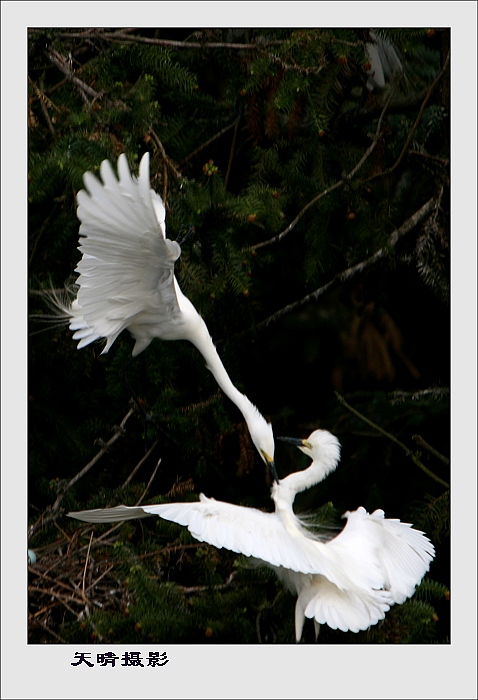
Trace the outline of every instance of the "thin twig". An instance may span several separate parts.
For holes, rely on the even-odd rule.
[[[240,117],[239,115],[232,123],[225,127],[217,133],[212,137],[202,144],[187,156],[181,160],[181,163],[184,164],[190,160],[201,151],[230,130],[235,127],[239,123]]]
[[[84,600],[87,601],[85,591],[85,580],[88,562],[89,557],[91,548],[91,544],[93,539],[93,532],[92,530],[90,537],[90,539],[86,556],[85,560],[85,564],[83,573],[82,582],[82,595]]]
[[[113,563],[100,575],[98,579],[91,584],[86,590],[87,593],[91,588],[95,587],[104,576],[105,576],[114,568],[115,564]]]
[[[168,156],[158,136],[151,126],[148,131],[160,151],[164,161],[171,170],[176,177],[181,180],[184,178],[180,171],[176,168],[172,160]]]
[[[234,571],[230,575],[227,580],[224,584],[220,584],[209,586],[201,586],[185,587],[181,587],[181,591],[185,594],[207,591],[212,590],[223,590],[229,587],[233,582],[238,572]]]
[[[159,459],[146,487],[141,496],[135,505],[136,506],[137,506],[142,502],[146,495],[157,472],[163,458],[159,458]]]
[[[426,442],[421,436],[417,434],[412,436],[412,439],[421,447],[427,451],[448,466],[450,464],[450,460]]]
[[[441,80],[447,69],[449,61],[450,55],[448,54],[441,71],[428,89],[424,98],[417,116],[413,125],[408,135],[402,150],[394,164],[389,168],[382,172],[374,174],[365,180],[364,183],[367,183],[379,177],[385,177],[392,173],[400,164],[407,152],[412,139],[423,115],[426,106],[435,88]]]
[[[286,306],[274,313],[263,321],[256,325],[256,328],[261,328],[266,326],[303,305],[311,301],[315,301],[322,296],[378,262],[389,255],[401,237],[405,235],[411,230],[424,218],[429,214],[436,205],[436,200],[433,198],[426,203],[397,229],[391,233],[386,244],[367,259],[337,274],[326,284],[301,299]]]
[[[134,468],[124,483],[123,482],[122,488],[124,488],[130,483],[137,472],[151,454],[156,446],[158,445],[159,439],[157,439],[148,451],[140,461]]]
[[[35,91],[38,98],[40,102],[41,108],[45,117],[48,126],[50,131],[53,136],[55,135],[55,131],[47,109],[47,105],[56,109],[57,109],[45,94],[38,87],[30,77],[27,78]]]
[[[449,490],[450,485],[445,481],[436,475],[422,463],[417,454],[412,451],[392,434],[388,432],[365,416],[348,404],[342,396],[337,392],[335,392],[337,398],[340,403],[359,418],[383,435],[401,447],[409,458],[428,476]]]
[[[232,167],[233,158],[234,156],[240,120],[240,115],[237,119],[235,125],[230,151],[228,164],[226,173],[224,181],[224,190],[226,190],[228,185],[229,180]]]
[[[40,624],[43,629],[50,634],[61,643],[64,644],[68,644],[68,642],[66,641],[60,636],[48,627],[43,621],[37,619],[37,623]]]
[[[130,409],[118,427],[117,430],[110,440],[103,446],[91,461],[64,486],[53,505],[45,510],[33,525],[29,528],[29,539],[42,526],[47,524],[58,517],[60,506],[66,494],[73,485],[89,471],[120,437],[124,435],[124,428],[127,421],[134,413],[134,409]]]
[[[45,590],[29,584],[28,589],[29,592],[34,592],[53,597],[57,599],[76,617],[76,612],[65,602],[68,601],[74,603],[78,605],[84,603],[73,596],[67,596],[61,595],[52,590]]]
[[[417,150],[412,149],[408,151],[409,156],[410,155],[415,155],[428,159],[432,160],[444,165],[444,166],[448,166],[450,162],[449,159],[442,158],[425,153]]]

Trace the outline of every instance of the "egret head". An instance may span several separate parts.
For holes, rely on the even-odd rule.
[[[274,481],[277,482],[278,478],[274,461],[274,454],[275,448],[273,432],[271,424],[265,420],[265,419],[256,408],[246,420],[252,440],[261,457],[269,468]]]
[[[313,466],[319,467],[323,478],[329,473],[335,469],[340,458],[340,444],[337,438],[329,432],[321,429],[317,429],[306,439],[302,439],[279,437],[276,439],[296,445],[301,451],[312,459]]]

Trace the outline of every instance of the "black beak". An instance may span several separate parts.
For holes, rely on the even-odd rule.
[[[275,483],[278,483],[279,481],[278,475],[276,469],[274,461],[268,461],[267,463],[269,467],[272,478]]]
[[[298,447],[303,447],[304,445],[304,440],[295,438],[287,437],[276,437],[275,439],[292,444]]]

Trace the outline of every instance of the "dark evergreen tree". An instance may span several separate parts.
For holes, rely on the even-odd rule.
[[[337,434],[343,446],[342,464],[324,483],[297,498],[297,508],[339,522],[339,515],[360,505],[412,523],[427,532],[438,550],[435,562],[413,599],[391,610],[382,624],[354,636],[324,628],[318,640],[328,643],[447,643],[449,639],[449,361],[449,31],[426,29],[243,29],[180,30],[48,29],[29,30],[29,276],[31,327],[29,350],[29,461],[30,545],[39,557],[31,569],[30,642],[121,642],[222,643],[293,642],[293,600],[266,570],[253,568],[247,560],[196,542],[181,528],[158,520],[130,522],[115,528],[80,526],[61,517],[67,510],[196,498],[199,491],[223,500],[270,509],[268,474],[253,448],[239,412],[218,389],[199,354],[189,343],[155,341],[129,367],[129,380],[145,411],[137,411],[120,373],[131,355],[133,340],[124,332],[105,357],[99,345],[78,351],[66,325],[52,325],[43,293],[52,286],[62,293],[79,259],[75,196],[86,170],[98,173],[100,162],[125,152],[134,172],[144,151],[151,153],[151,181],[166,203],[168,237],[175,239],[190,231],[175,271],[183,290],[204,317],[232,379],[273,423],[275,434],[305,437],[318,426]],[[379,86],[369,46],[379,44],[397,55],[396,67]],[[299,452],[278,445],[276,456],[279,476],[306,465]]]

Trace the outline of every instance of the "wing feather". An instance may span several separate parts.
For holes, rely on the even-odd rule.
[[[82,347],[101,337],[107,339],[106,351],[125,328],[129,328],[142,349],[155,337],[174,338],[175,323],[181,314],[174,284],[174,264],[181,252],[177,242],[166,239],[165,210],[161,198],[150,189],[149,172],[149,154],[143,155],[138,179],[131,177],[126,157],[123,153],[118,160],[118,180],[109,161],[103,161],[100,168],[102,183],[90,172],[84,174],[85,190],[80,191],[77,196],[80,225],[80,250],[83,255],[76,269],[79,288],[76,307],[71,309],[71,330],[80,331],[74,336]]]
[[[133,519],[151,517],[151,514],[145,512],[143,508],[139,506],[132,507],[122,505],[104,509],[96,509],[67,513],[68,517],[88,522],[101,524],[103,523],[120,522]]]

